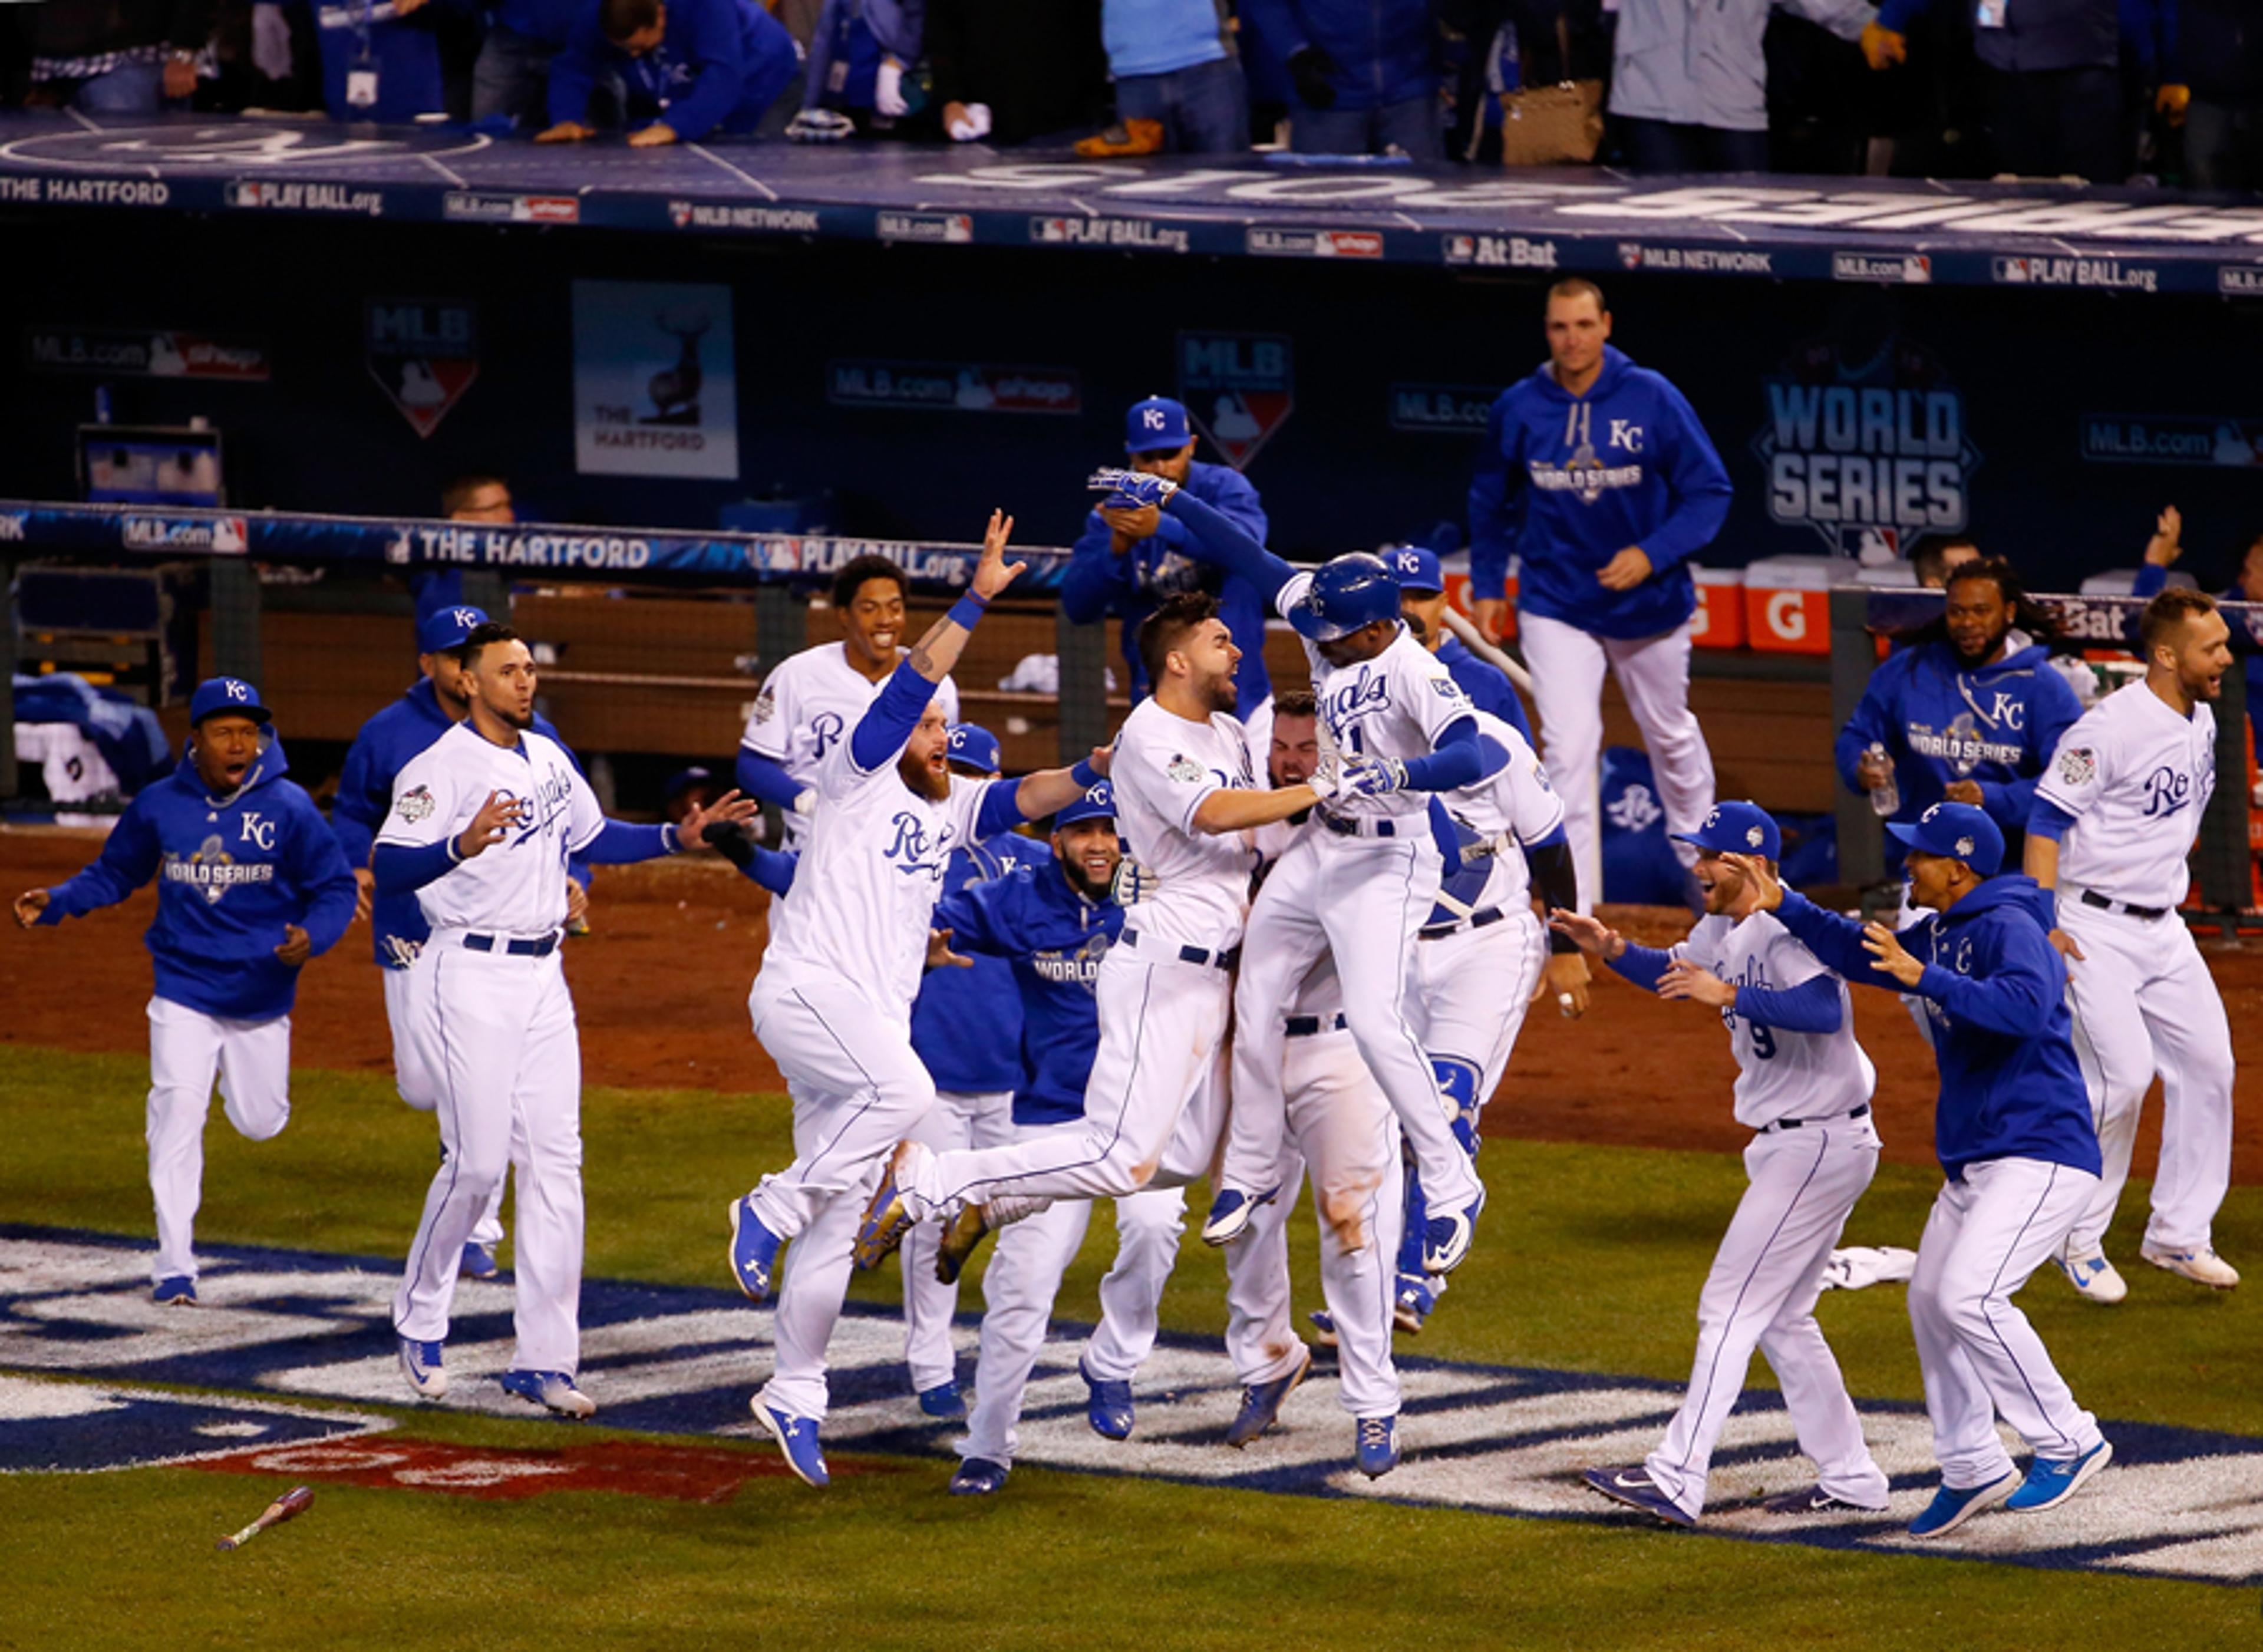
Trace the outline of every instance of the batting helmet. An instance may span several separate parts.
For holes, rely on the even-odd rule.
[[[1383,558],[1364,552],[1342,554],[1326,563],[1312,576],[1304,596],[1286,616],[1294,629],[1306,640],[1318,642],[1336,641],[1378,620],[1397,620],[1400,613],[1400,586]]]

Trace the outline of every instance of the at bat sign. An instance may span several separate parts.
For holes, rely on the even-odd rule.
[[[237,1548],[267,1528],[294,1518],[311,1505],[314,1495],[311,1487],[300,1486],[272,1502],[257,1520],[235,1534],[219,1539],[215,1547],[223,1552]]]

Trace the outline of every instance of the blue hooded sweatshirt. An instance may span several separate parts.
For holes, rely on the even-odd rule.
[[[1441,79],[1436,49],[1437,25],[1432,0],[1240,0],[1240,18],[1283,62],[1309,47],[1322,49],[1336,66],[1328,81],[1335,93],[1334,110],[1361,112],[1421,98],[1435,99]]]
[[[927,972],[911,1009],[911,1045],[941,1091],[980,1094],[1013,1090],[1021,1082],[1023,1018],[1011,969],[999,956],[975,955],[970,967],[945,967]],[[1052,866],[1053,859],[1045,845],[1009,831],[984,842],[955,848],[949,857],[943,884],[944,899],[987,887],[1025,864]],[[964,954],[968,951],[954,933],[952,949]],[[939,916],[934,927],[947,927]]]
[[[567,45],[552,64],[547,103],[552,123],[587,123],[591,91],[599,80],[618,76],[627,91],[629,125],[666,124],[684,141],[698,141],[719,128],[729,133],[750,132],[799,71],[800,52],[789,32],[755,0],[667,0],[664,39],[650,51],[633,56],[606,40],[596,0],[587,0]]]
[[[1724,523],[1733,491],[1724,466],[1687,401],[1661,374],[1638,366],[1609,344],[1600,375],[1584,396],[1573,397],[1560,387],[1549,363],[1504,392],[1493,407],[1468,496],[1473,597],[1500,599],[1511,549],[1522,556],[1519,609],[1609,638],[1638,639],[1671,632],[1688,620],[1696,603],[1688,559],[1711,541]],[[1619,551],[1638,546],[1653,564],[1652,576],[1629,591],[1612,592],[1595,576]]]
[[[315,22],[322,70],[324,105],[332,120],[407,124],[421,115],[445,113],[441,55],[432,15],[400,17],[390,0],[300,0]],[[350,72],[365,64],[378,73],[377,101],[365,109],[347,101]]]
[[[1913,990],[1876,968],[1862,945],[1862,927],[1788,890],[1775,915],[1789,931],[1847,982],[1914,994],[1925,1002],[1940,1078],[1935,1124],[1936,1154],[1948,1177],[1959,1182],[1970,1163],[2013,1157],[2058,1163],[2097,1176],[2102,1164],[2088,1098],[2072,1044],[2064,963],[2047,938],[2054,922],[2053,897],[2024,874],[1991,877],[1944,913],[1930,914],[1899,934],[1902,947],[1927,964]]]
[[[155,963],[155,996],[212,1016],[260,1022],[286,1014],[293,1008],[300,971],[274,957],[288,924],[304,928],[315,957],[328,952],[343,934],[356,906],[356,882],[327,822],[304,790],[286,779],[286,755],[270,727],[263,752],[240,787],[225,800],[210,797],[191,755],[185,755],[171,775],[138,795],[122,814],[95,863],[55,888],[38,923],[50,924],[120,902],[155,876],[160,878],[156,918],[143,938]]]

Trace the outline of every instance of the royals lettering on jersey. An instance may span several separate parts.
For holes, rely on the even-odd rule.
[[[1110,768],[1117,804],[1117,830],[1128,852],[1157,874],[1160,888],[1153,897],[1132,909],[1128,926],[1166,945],[1224,951],[1239,945],[1247,915],[1249,877],[1257,858],[1240,834],[1204,835],[1194,830],[1194,817],[1205,798],[1219,789],[1254,789],[1253,772],[1243,725],[1225,713],[1214,713],[1204,722],[1189,721],[1149,699],[1134,707],[1118,735]]]
[[[1835,983],[1841,1011],[1840,1027],[1831,1033],[1794,1032],[1754,1023],[1731,1006],[1721,1011],[1739,1069],[1734,1090],[1736,1119],[1753,1130],[1786,1118],[1809,1119],[1845,1113],[1869,1100],[1876,1085],[1876,1069],[1856,1040],[1847,987],[1840,980]],[[1739,921],[1723,915],[1708,915],[1671,952],[1672,956],[1695,963],[1732,985],[1775,990],[1788,989],[1829,973],[1824,965],[1771,914],[1756,912]]]
[[[743,748],[777,763],[795,783],[806,789],[815,787],[823,761],[843,742],[888,679],[871,683],[849,663],[845,642],[836,642],[809,648],[782,662],[763,681],[742,736]],[[946,677],[935,693],[947,722],[958,721],[959,702],[955,685]],[[789,812],[785,818],[788,848],[800,844],[806,831],[804,817]]]
[[[2036,797],[2076,817],[2060,842],[2059,886],[2092,889],[2111,899],[2143,906],[2174,907],[2183,900],[2190,883],[2187,859],[2215,785],[2215,720],[2211,706],[2196,703],[2190,716],[2182,716],[2140,681],[2115,692],[2082,716],[2064,735],[2036,786]]]
[[[1523,911],[1529,906],[1529,869],[1522,850],[1560,829],[1565,816],[1562,799],[1553,792],[1540,758],[1522,735],[1490,713],[1477,711],[1480,735],[1507,750],[1508,759],[1500,769],[1473,785],[1448,794],[1445,801],[1463,838],[1463,869],[1449,880],[1441,893],[1471,912],[1492,906],[1506,912]],[[1467,915],[1441,902],[1428,922],[1442,924]]]

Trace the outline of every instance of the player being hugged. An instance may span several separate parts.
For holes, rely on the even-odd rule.
[[[708,822],[750,819],[756,805],[734,793],[676,825],[640,826],[609,820],[564,748],[533,729],[537,672],[530,649],[510,627],[492,622],[475,627],[461,647],[471,713],[400,770],[390,812],[372,852],[377,896],[415,891],[431,933],[412,965],[408,1000],[417,1055],[435,1081],[443,1153],[392,1308],[401,1367],[418,1396],[437,1401],[449,1391],[443,1355],[461,1252],[502,1177],[515,1167],[517,1190],[514,1232],[516,1351],[501,1380],[506,1391],[564,1416],[589,1417],[596,1408],[575,1383],[583,1230],[579,1054],[575,1011],[557,949],[568,909],[568,857],[609,865],[653,859],[698,841]]]
[[[148,1004],[152,1072],[145,1134],[159,1240],[153,1274],[155,1301],[192,1306],[198,1301],[192,1223],[200,1201],[203,1134],[216,1074],[228,1119],[247,1140],[270,1140],[287,1124],[291,1011],[301,967],[337,943],[356,910],[355,880],[328,826],[304,790],[287,779],[287,759],[257,690],[242,679],[221,677],[201,683],[192,696],[189,745],[173,775],[140,793],[120,816],[95,863],[58,887],[25,892],[13,904],[19,926],[49,925],[120,902],[155,877],[160,880],[156,918],[144,937],[154,964],[155,992]]]
[[[1829,1254],[1879,1163],[1880,1143],[1870,1116],[1876,1073],[1855,1039],[1847,988],[1761,906],[1760,886],[1722,857],[1726,851],[1760,856],[1773,869],[1781,851],[1777,823],[1752,802],[1721,802],[1686,840],[1700,851],[1695,870],[1707,912],[1684,940],[1666,950],[1634,946],[1593,918],[1558,909],[1551,924],[1635,984],[1717,1010],[1728,1027],[1739,1072],[1734,1089],[1736,1121],[1755,1132],[1744,1154],[1749,1185],[1719,1248],[1700,1298],[1698,1339],[1690,1386],[1663,1439],[1643,1464],[1586,1471],[1592,1489],[1674,1525],[1693,1525],[1704,1510],[1710,1461],[1757,1347],[1774,1368],[1801,1448],[1818,1470],[1816,1486],[1769,1500],[1772,1513],[1883,1512],[1889,1482],[1869,1453],[1838,1365],[1813,1315]]]

